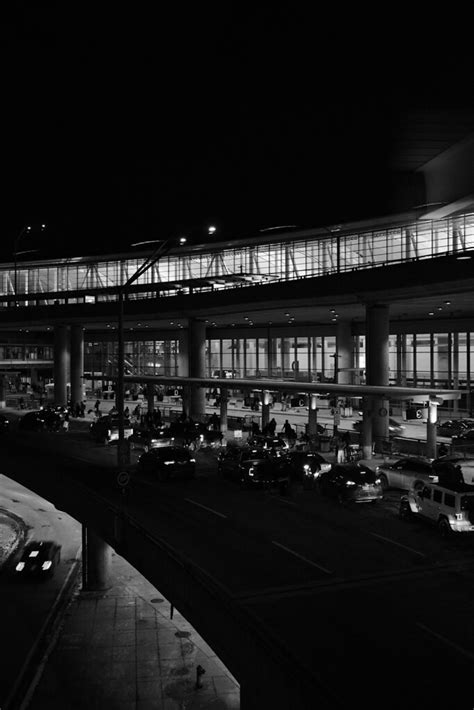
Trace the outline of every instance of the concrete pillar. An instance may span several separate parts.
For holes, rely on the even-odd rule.
[[[189,367],[189,377],[205,377],[205,362],[206,332],[205,323],[199,320],[191,319],[189,326],[189,351],[188,355]],[[199,421],[204,421],[205,417],[205,391],[203,387],[191,387],[190,413],[192,419]]]
[[[6,407],[6,379],[4,375],[0,375],[0,409]]]
[[[228,430],[227,417],[228,393],[227,388],[221,387],[220,390],[220,431],[225,434]]]
[[[57,405],[67,405],[67,369],[68,357],[67,326],[63,325],[58,325],[54,327],[54,403]]]
[[[309,397],[308,422],[308,435],[311,439],[315,439],[317,435],[317,411],[318,413],[317,404],[318,400],[316,394],[311,394]]]
[[[179,333],[178,344],[178,356],[177,360],[178,366],[178,376],[183,377],[189,377],[189,334],[183,331]],[[190,387],[183,387],[182,400],[183,412],[189,416],[190,410],[191,392]]]
[[[336,355],[337,381],[338,384],[353,384],[353,344],[351,323],[347,321],[342,321],[337,323],[336,344]]]
[[[385,304],[374,304],[366,307],[366,347],[367,369],[366,381],[368,385],[379,385],[388,387],[389,383],[389,307]],[[389,403],[387,399],[373,397],[372,402],[372,434],[376,451],[381,450],[382,442],[388,440]]]
[[[438,401],[430,400],[428,406],[427,433],[427,441],[426,456],[432,458],[436,458],[437,454],[437,430],[438,408]]]
[[[262,431],[268,424],[270,420],[270,409],[271,395],[268,390],[264,390],[262,394],[262,410],[261,427]]]
[[[83,388],[84,354],[84,338],[82,326],[74,325],[71,328],[71,349],[70,358],[71,380],[71,403],[79,403],[84,399]]]
[[[146,391],[146,395],[148,411],[150,413],[154,411],[155,389],[154,385],[152,383],[148,383],[147,386]]]
[[[92,530],[82,525],[82,586],[84,591],[99,591],[108,589],[112,585],[111,574],[112,548],[99,536]]]
[[[452,335],[452,385],[453,389],[459,389],[459,332],[453,332]],[[456,418],[459,416],[459,400],[452,400],[452,407],[453,417]]]

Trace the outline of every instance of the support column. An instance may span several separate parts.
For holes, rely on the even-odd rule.
[[[366,343],[367,371],[366,380],[368,385],[379,385],[388,387],[389,383],[389,306],[384,304],[374,304],[366,307]],[[373,397],[371,404],[372,435],[375,445],[376,452],[381,450],[383,441],[388,441],[389,437],[388,428],[389,416],[389,400],[382,398]]]
[[[108,589],[112,585],[111,574],[112,548],[99,536],[92,529],[82,526],[82,586],[84,591],[100,591]]]
[[[430,458],[437,458],[437,431],[438,409],[438,405],[442,403],[442,398],[434,397],[430,399],[428,406],[427,435],[427,441],[426,456]]]
[[[147,406],[147,411],[151,414],[154,410],[155,388],[155,387],[152,383],[148,383],[147,386],[146,392]]]
[[[6,406],[6,379],[4,375],[0,375],[0,409],[5,408]]]
[[[179,333],[178,344],[178,348],[179,348],[177,361],[178,367],[178,376],[183,377],[189,377],[189,337],[187,332],[183,331]],[[190,402],[191,398],[190,387],[183,387],[182,396],[182,401],[183,411],[185,415],[189,415],[190,411]]]
[[[336,346],[336,363],[335,367],[337,372],[337,378],[336,382],[339,384],[352,384],[353,380],[353,344],[351,323],[347,321],[343,321],[337,323]]]
[[[224,435],[228,429],[227,418],[228,392],[227,388],[221,387],[220,390],[220,430]]]
[[[314,393],[309,396],[308,423],[308,435],[310,438],[311,442],[317,441],[317,411],[318,413],[317,404],[318,398]]]
[[[452,385],[453,389],[459,389],[459,332],[452,332]],[[453,417],[456,418],[459,416],[459,400],[455,399],[452,403],[452,407]]]
[[[70,358],[71,380],[71,403],[73,404],[82,402],[84,397],[83,388],[84,353],[84,338],[82,325],[73,325],[71,328],[71,351]]]
[[[270,420],[270,406],[271,396],[269,390],[264,390],[262,393],[262,409],[261,428],[263,433],[265,427],[267,426]]]
[[[189,328],[189,351],[188,355],[189,367],[189,377],[205,377],[205,362],[206,332],[205,323],[197,320],[191,320]],[[197,421],[204,421],[205,417],[205,391],[203,387],[197,387],[195,386],[191,388],[190,409],[190,417]]]
[[[57,405],[67,405],[67,363],[68,359],[67,326],[63,325],[59,325],[54,327],[54,403]]]

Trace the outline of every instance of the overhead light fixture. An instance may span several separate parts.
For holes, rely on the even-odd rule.
[[[447,305],[450,305],[451,303],[451,301],[447,300],[443,302]]]
[[[434,312],[432,311],[428,313],[429,316],[433,316],[434,314]]]
[[[461,252],[456,256],[456,260],[468,260],[472,258],[472,256],[470,253],[466,252]]]

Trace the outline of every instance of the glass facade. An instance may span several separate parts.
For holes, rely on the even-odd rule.
[[[170,252],[164,255],[138,278],[127,294],[127,298],[153,297],[158,289],[162,295],[243,287],[276,280],[290,280],[363,269],[413,260],[426,259],[474,248],[474,214],[469,213],[452,218],[388,225],[380,229],[351,230],[349,226],[334,230],[330,237],[327,230],[306,230],[292,233],[290,240],[288,235],[265,242],[259,234],[259,244],[222,248],[217,245],[194,253],[192,249]],[[15,293],[15,280],[21,303],[52,304],[56,302],[93,302],[117,299],[116,289],[134,275],[149,253],[143,253],[132,257],[115,257],[101,258],[83,257],[26,263],[1,265],[0,270],[0,305],[8,305]]]

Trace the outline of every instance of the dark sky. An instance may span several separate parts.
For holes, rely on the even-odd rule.
[[[248,234],[259,228],[279,224],[320,225],[386,213],[394,178],[389,168],[390,155],[399,132],[401,111],[424,107],[463,107],[473,103],[472,62],[461,37],[453,46],[426,40],[403,22],[392,38],[393,24],[371,25],[364,33],[350,17],[342,28],[340,18],[316,18],[304,10],[256,2],[246,11],[243,5],[223,4],[191,10],[184,3],[154,15],[135,8],[103,14],[78,7],[62,15],[55,3],[21,4],[2,22],[3,98],[2,192],[4,235],[1,252],[8,257],[14,237],[24,223],[48,223],[46,234],[28,237],[41,247],[44,256],[50,251],[79,254],[125,249],[134,241],[185,233],[198,235],[212,221],[225,239]],[[353,20],[364,26],[359,14]]]

